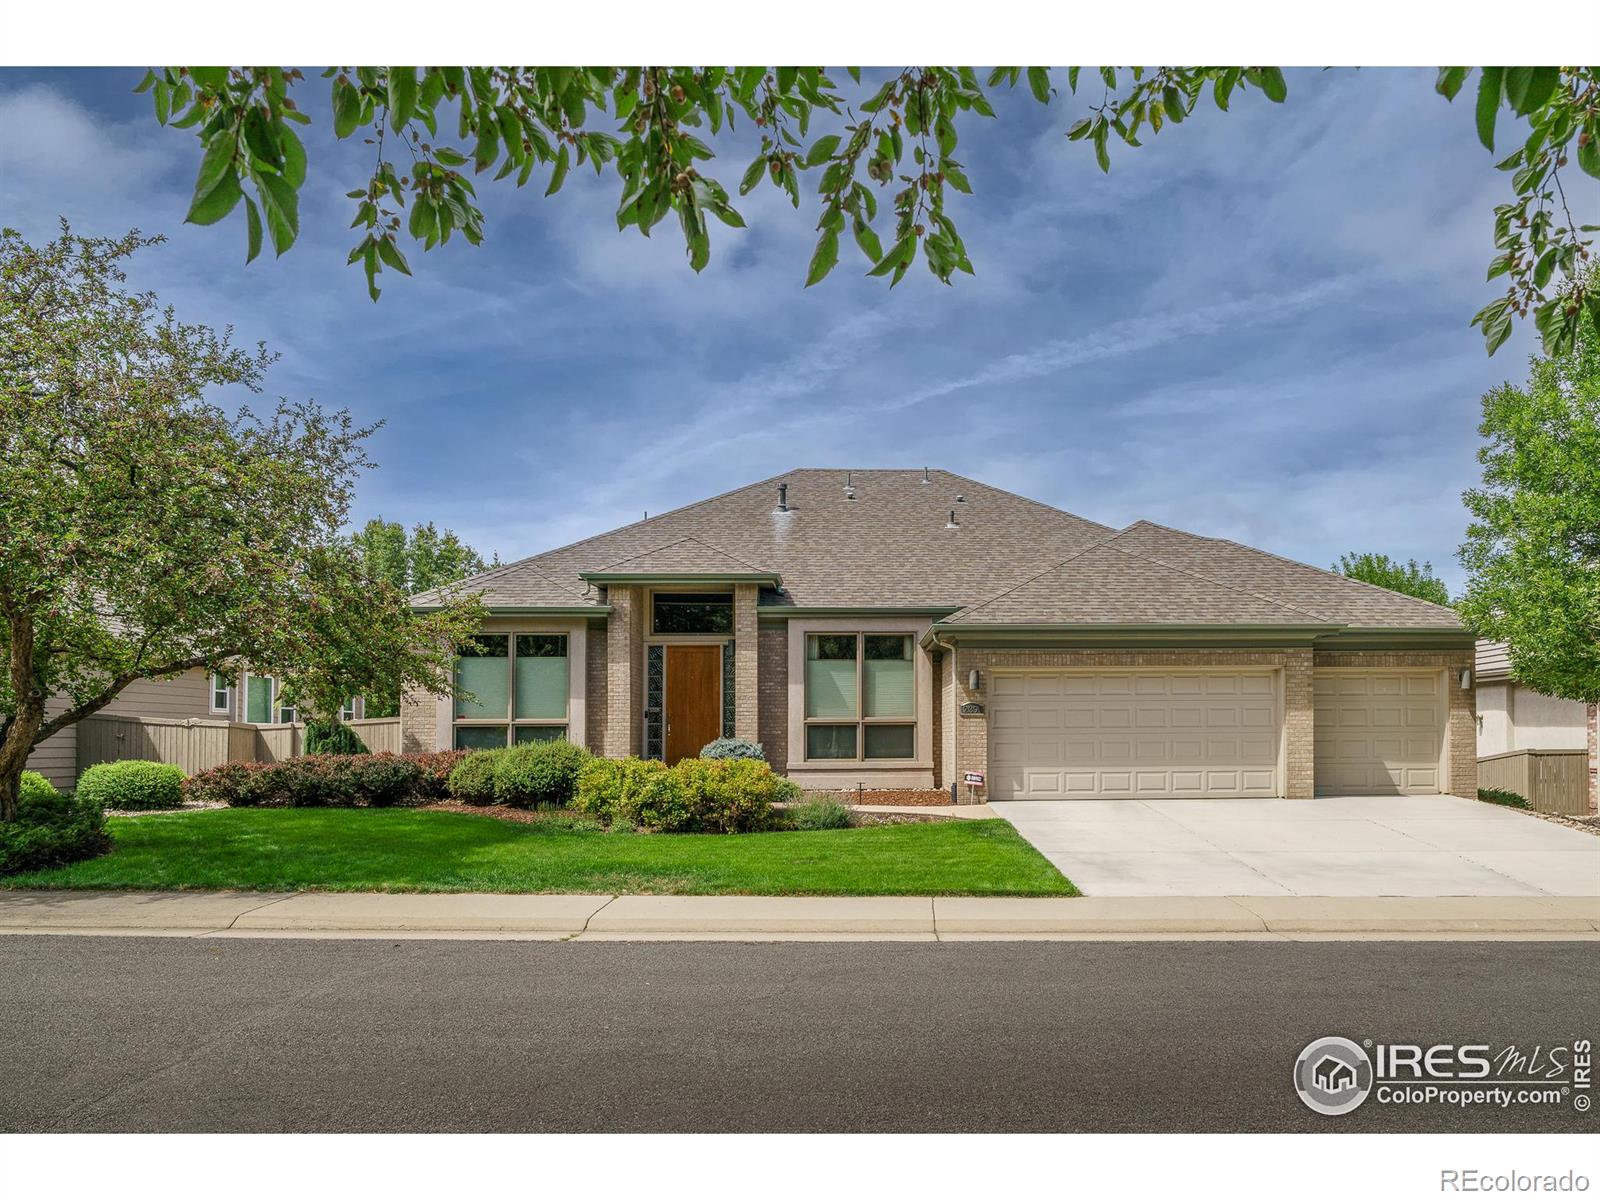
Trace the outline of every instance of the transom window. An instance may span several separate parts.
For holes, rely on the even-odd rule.
[[[655,592],[652,601],[652,632],[658,634],[730,634],[733,630],[733,597],[728,593]]]
[[[568,638],[564,633],[477,634],[460,647],[457,661],[454,742],[456,749],[480,749],[532,741],[555,740],[567,737],[569,681]]]
[[[915,723],[915,667],[912,635],[845,633],[807,635],[805,674],[805,738],[807,759],[838,760],[910,760],[916,757]]]

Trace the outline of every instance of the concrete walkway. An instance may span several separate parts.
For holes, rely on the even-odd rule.
[[[318,893],[150,893],[53,891],[0,893],[0,933],[212,937],[493,938],[607,940],[945,940],[1206,938],[1241,939],[1452,937],[1600,939],[1600,897],[1363,898],[1341,897],[1134,897],[1120,898],[800,897]]]
[[[1109,800],[989,802],[990,812],[1007,820],[1088,896],[1504,896],[1589,896],[1600,894],[1600,837],[1477,800],[1437,795],[1237,800]]]

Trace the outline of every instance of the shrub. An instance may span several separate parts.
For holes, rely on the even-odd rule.
[[[629,759],[620,761],[594,760],[581,773],[573,807],[612,825],[633,825],[662,832],[746,832],[776,827],[774,804],[799,795],[797,786],[773,773],[765,763],[744,759],[685,759],[669,769],[658,762]]]
[[[353,728],[342,722],[334,723],[312,720],[305,725],[304,747],[306,755],[331,754],[353,755],[370,753],[369,748]]]
[[[629,758],[618,760],[592,758],[580,772],[572,803],[574,809],[595,818],[608,825],[632,826],[637,824],[641,795],[654,777],[666,773],[667,769],[660,761]]]
[[[853,817],[849,807],[832,796],[823,795],[809,798],[792,805],[785,811],[788,821],[795,830],[825,830],[849,828],[853,823]]]
[[[498,757],[494,765],[493,778],[494,799],[499,803],[521,808],[540,806],[564,807],[571,803],[580,772],[593,757],[586,747],[564,740],[528,743],[511,747]]]
[[[311,755],[273,763],[226,763],[194,776],[185,788],[189,800],[222,803],[238,807],[383,807],[420,802],[428,798],[423,789],[423,770],[415,757],[382,753],[362,755]]]
[[[18,804],[19,819],[27,819],[25,813],[32,809],[43,811],[57,811],[66,804],[66,797],[60,792],[39,772],[24,770],[21,777]]]
[[[705,746],[700,753],[701,759],[743,759],[765,761],[764,747],[762,743],[738,738],[718,738]]]
[[[65,797],[51,788],[49,795],[34,788],[25,814],[19,809],[19,820],[0,824],[0,876],[61,866],[103,853],[110,848],[110,839],[106,836],[103,810],[91,800]]]
[[[470,752],[462,750],[444,750],[407,756],[417,763],[420,773],[418,788],[420,794],[430,799],[446,799],[449,795],[448,780],[453,768],[466,758]]]
[[[94,765],[80,776],[76,790],[77,796],[102,808],[126,810],[178,809],[182,804],[185,775],[181,768],[173,764],[136,760],[122,760]]]
[[[1480,801],[1526,810],[1532,808],[1530,801],[1518,794],[1507,790],[1488,788],[1480,788],[1477,794]]]
[[[494,769],[497,759],[507,752],[503,749],[470,751],[448,772],[447,787],[451,797],[463,803],[485,805],[494,803]]]

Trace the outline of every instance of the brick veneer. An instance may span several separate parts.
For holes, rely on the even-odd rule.
[[[759,688],[760,666],[758,659],[758,625],[757,612],[758,586],[751,583],[738,583],[734,590],[734,733],[736,737],[749,740],[759,740]]]
[[[1330,667],[1421,670],[1430,669],[1445,671],[1448,704],[1446,737],[1449,762],[1448,792],[1467,798],[1476,798],[1478,788],[1476,711],[1474,689],[1460,687],[1460,669],[1475,666],[1475,651],[1469,647],[1460,650],[1441,652],[1396,651],[1386,652],[1316,651],[1315,666]]]
[[[763,745],[767,761],[778,765],[779,769],[788,761],[788,623],[761,625],[757,635],[759,674],[757,687],[758,705],[758,739]]]
[[[421,691],[408,691],[402,696],[399,717],[400,723],[401,753],[415,753],[430,752],[440,748],[438,744],[438,707],[441,697]]]
[[[613,611],[607,619],[606,648],[606,717],[603,753],[609,757],[626,757],[640,753],[643,684],[641,662],[643,630],[643,606],[641,589],[632,585],[613,585],[608,589],[607,599]]]
[[[606,627],[601,621],[590,621],[587,630],[587,650],[585,668],[586,710],[586,728],[584,735],[587,747],[598,753],[604,752],[608,715],[608,695],[609,668]]]

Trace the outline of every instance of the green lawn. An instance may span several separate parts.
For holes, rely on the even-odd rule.
[[[368,891],[812,895],[1075,895],[1073,885],[1001,819],[876,826],[830,831],[722,835],[609,833],[560,821],[518,824],[473,815],[387,809],[221,810],[121,818],[110,821],[116,848],[103,857],[62,868],[11,877],[2,882],[12,888],[214,889]]]

